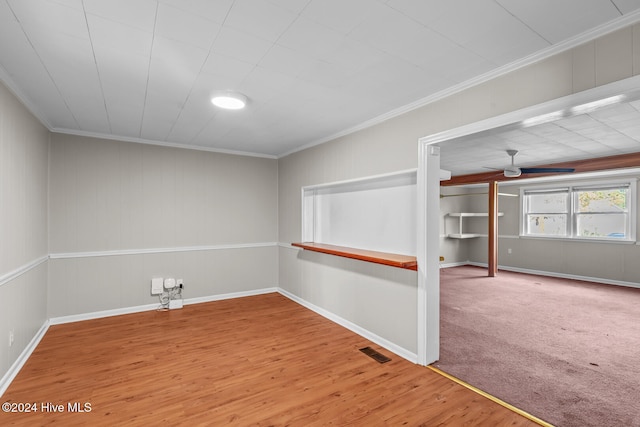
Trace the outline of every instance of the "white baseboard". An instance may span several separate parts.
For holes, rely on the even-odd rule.
[[[444,263],[441,262],[440,264],[440,268],[447,268],[461,266],[471,264],[467,261],[465,261],[463,262]]]
[[[183,304],[187,305],[238,298],[274,293],[278,293],[336,323],[375,343],[413,363],[417,363],[417,355],[351,322],[294,295],[289,292],[278,287],[272,287],[254,290],[185,299]],[[0,380],[0,397],[4,393],[44,336],[50,325],[56,325],[94,319],[154,310],[159,308],[160,304],[156,303],[80,314],[57,317],[47,320],[18,358]]]
[[[55,325],[114,316],[155,310],[161,308],[159,303],[120,308],[80,314],[64,316],[52,318],[48,321],[51,325]],[[231,293],[184,299],[182,304],[186,305],[236,298],[259,295],[277,292],[278,287],[271,287],[254,290]]]
[[[393,343],[355,324],[335,314],[313,304],[279,287],[277,291],[284,296],[301,305],[332,321],[373,342],[403,358],[413,363],[417,363],[418,358],[416,354]]]
[[[160,307],[159,302],[154,304],[150,304],[106,310],[94,312],[77,314],[51,318],[49,321],[51,325],[55,325],[82,321],[121,315],[141,312],[154,310]]]
[[[640,288],[640,283],[629,282],[593,277],[561,273],[528,269],[523,268],[499,265],[497,269],[501,270],[510,271],[535,275],[545,276],[577,280],[602,284],[621,286],[636,288]],[[481,263],[468,261],[463,265],[470,265],[487,268],[487,263]]]
[[[238,292],[216,295],[210,296],[185,299],[184,302],[185,305],[193,304],[216,301],[260,295],[278,292],[278,287],[272,287],[268,288],[264,288],[256,290]]]
[[[46,320],[44,323],[19,356],[0,380],[0,397],[2,396],[29,358],[49,328],[50,322]]]

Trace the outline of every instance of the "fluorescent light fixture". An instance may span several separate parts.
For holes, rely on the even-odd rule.
[[[587,103],[571,108],[571,113],[576,115],[590,112],[602,107],[615,104],[621,102],[625,99],[625,95],[617,95]]]
[[[227,109],[236,110],[241,109],[245,107],[247,102],[247,98],[245,95],[235,92],[227,91],[222,92],[217,92],[212,96],[211,101],[214,105],[220,108]]]
[[[529,127],[549,122],[557,120],[564,117],[563,111],[558,111],[549,113],[538,116],[532,118],[526,119],[522,122],[523,127]]]

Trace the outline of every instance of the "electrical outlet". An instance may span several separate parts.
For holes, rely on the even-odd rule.
[[[176,286],[180,288],[183,288],[184,287],[184,283],[183,279],[176,279]]]
[[[439,259],[440,262],[446,261],[445,260],[444,256],[440,256]]]
[[[10,348],[13,345],[14,341],[14,331],[12,330],[10,331],[9,332],[9,337],[8,344]]]

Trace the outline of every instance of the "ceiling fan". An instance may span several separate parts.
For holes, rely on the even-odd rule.
[[[558,168],[548,167],[544,168],[534,167],[528,168],[524,167],[522,168],[515,166],[514,159],[518,152],[518,150],[509,149],[505,151],[511,158],[511,165],[504,168],[504,176],[509,178],[514,177],[519,177],[523,173],[527,174],[534,173],[571,173],[576,170],[573,168]]]

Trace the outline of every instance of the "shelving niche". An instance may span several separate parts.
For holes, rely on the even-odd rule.
[[[293,246],[312,251],[413,270],[417,270],[416,255],[416,169],[345,181],[307,186],[302,188],[302,238],[300,243],[292,243]]]
[[[461,213],[449,213],[447,214],[449,217],[458,218],[458,233],[453,233],[447,234],[447,238],[460,239],[465,239],[474,238],[482,236],[482,234],[476,233],[463,233],[463,219],[471,217],[488,217],[488,213],[477,213],[463,212]],[[504,216],[504,213],[500,212],[498,214],[499,217]]]

